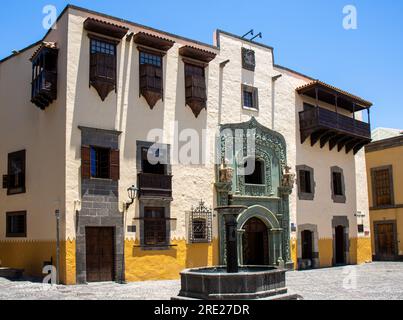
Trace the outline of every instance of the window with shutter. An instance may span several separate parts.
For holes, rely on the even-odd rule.
[[[331,180],[332,194],[332,198],[335,203],[345,203],[346,201],[345,187],[343,169],[339,167],[335,166],[331,168]]]
[[[90,151],[90,147],[88,146],[82,146],[81,151],[81,161],[82,161],[81,165],[82,177],[83,179],[87,179],[91,178],[91,170]]]
[[[334,194],[337,195],[343,195],[342,184],[342,178],[341,173],[337,172],[333,172],[333,180]]]
[[[97,91],[103,102],[110,92],[116,88],[116,43],[107,40],[95,38],[92,37],[90,40],[91,41],[90,48],[90,83]]]
[[[392,170],[391,166],[386,168],[382,168],[373,170],[372,176],[374,181],[373,182],[374,198],[375,206],[380,207],[385,206],[389,206],[393,205],[393,189]]]
[[[7,190],[7,195],[12,195],[24,193],[26,192],[25,179],[26,167],[26,150],[16,152],[8,154],[8,173],[6,177],[3,177],[3,185]]]
[[[300,176],[300,187],[302,192],[305,193],[310,193],[312,192],[311,188],[310,173],[310,172],[306,170],[302,170],[299,172]]]
[[[297,171],[298,179],[297,183],[298,189],[298,195],[300,200],[311,200],[311,202],[314,198],[315,192],[314,169],[310,167],[305,165],[299,165],[301,166],[297,166]]]
[[[185,90],[186,104],[191,108],[193,112],[196,117],[200,114],[201,110],[207,108],[207,91],[205,75],[205,69],[203,66],[195,65],[189,63],[185,63]]]
[[[114,181],[118,181],[120,178],[120,154],[119,150],[111,150],[110,153],[110,178]]]
[[[43,110],[51,104],[57,97],[57,76],[58,54],[58,50],[54,43],[43,43],[41,46],[31,59],[32,63],[32,72],[31,95],[31,102],[35,104],[39,108]]]
[[[139,58],[140,56],[140,94],[143,95],[150,107],[152,109],[159,100],[163,98],[163,88],[162,65],[162,55],[158,53],[147,52],[145,51],[140,51]]]

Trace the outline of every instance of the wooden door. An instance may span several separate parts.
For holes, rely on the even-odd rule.
[[[378,260],[391,261],[396,259],[396,242],[395,227],[394,223],[384,223],[376,225],[376,232],[377,250],[376,254]]]
[[[313,245],[312,232],[308,230],[304,230],[301,234],[302,252],[302,259],[312,260],[313,256]]]
[[[88,227],[86,230],[86,262],[87,282],[95,282],[114,281],[114,228],[98,228]]]
[[[245,231],[243,238],[243,265],[269,265],[268,242],[268,230],[264,223],[259,219],[253,218],[248,221],[244,227]]]
[[[336,264],[344,264],[346,263],[345,256],[345,240],[344,227],[342,226],[338,226],[335,230],[335,242],[336,248],[335,252],[336,256],[336,261],[335,259]]]

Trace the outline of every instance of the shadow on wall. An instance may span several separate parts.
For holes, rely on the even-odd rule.
[[[163,100],[159,100],[152,110],[143,96],[140,96],[139,69],[139,51],[135,45],[131,43],[131,48],[126,48],[127,53],[126,56],[130,55],[130,63],[128,63],[127,68],[123,68],[125,73],[123,76],[123,93],[122,104],[118,107],[123,110],[127,100],[126,120],[123,115],[120,121],[124,124],[120,126],[119,130],[124,131],[126,136],[124,148],[124,159],[131,159],[136,157],[136,140],[154,142],[147,138],[150,131],[154,129],[164,129],[164,122],[166,94],[165,89]],[[163,68],[163,86],[166,87],[167,72],[167,68]],[[168,56],[164,56],[162,65],[166,66]],[[120,114],[125,114],[122,110]]]
[[[184,63],[181,58],[181,56],[178,56],[178,66],[177,79],[176,94],[175,117],[175,121],[177,122],[179,137],[179,142],[174,144],[174,154],[179,154],[177,150],[185,150],[187,145],[192,141],[194,143],[198,143],[199,148],[192,148],[192,152],[199,151],[199,154],[187,154],[188,157],[192,156],[196,163],[191,163],[194,165],[203,163],[204,159],[203,160],[202,150],[205,150],[205,143],[202,138],[203,136],[203,130],[207,130],[207,112],[204,108],[196,119],[190,107],[186,104],[185,91],[185,78]],[[190,139],[183,130],[190,129],[197,133],[197,137],[196,135]],[[207,66],[205,70],[206,73],[205,77],[209,80],[209,69]],[[181,132],[185,136],[181,137]]]

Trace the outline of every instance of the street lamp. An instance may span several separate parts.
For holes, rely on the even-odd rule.
[[[134,203],[134,201],[136,198],[137,192],[140,190],[133,185],[131,187],[127,189],[128,195],[128,196],[130,200],[129,202],[126,202],[126,210],[128,210],[130,206]]]

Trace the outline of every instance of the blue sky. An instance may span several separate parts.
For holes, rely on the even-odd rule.
[[[141,1],[125,0],[79,0],[75,1],[49,0],[2,0],[2,9],[0,13],[0,59],[10,54],[12,50],[22,48],[42,38],[46,31],[42,28],[43,6],[51,4],[57,7],[58,13],[69,3],[112,15],[201,41],[211,43],[213,31],[218,28],[240,35],[245,33],[252,28],[263,33],[263,39],[258,41],[274,47],[276,63],[286,66],[351,92],[373,102],[372,117],[373,128],[381,126],[403,129],[403,1],[389,0],[334,0],[330,1],[316,0],[272,0],[240,1],[206,0],[202,1],[164,0]],[[357,8],[358,22],[358,30],[345,30],[342,24],[344,16],[343,7],[350,4]]]

